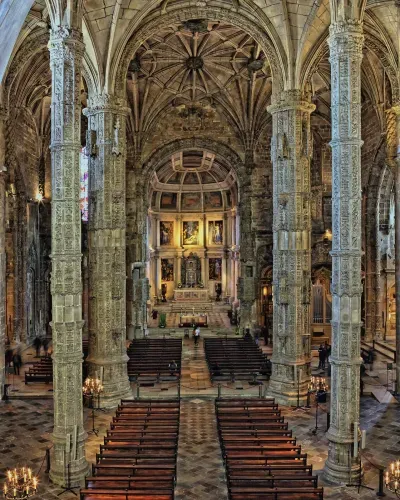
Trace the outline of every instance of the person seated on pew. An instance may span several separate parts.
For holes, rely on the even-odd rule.
[[[170,371],[170,375],[173,376],[177,371],[178,367],[174,359],[171,364],[170,362],[168,366],[168,367]]]
[[[250,329],[248,328],[245,329],[244,340],[252,340],[252,335],[251,337]]]
[[[219,362],[215,362],[212,366],[212,377],[217,376],[221,376],[221,369],[218,363]]]

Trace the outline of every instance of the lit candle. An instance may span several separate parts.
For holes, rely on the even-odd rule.
[[[14,497],[16,497],[16,488],[14,488],[13,493]]]
[[[28,476],[30,480],[31,478],[31,476],[32,472],[30,468],[28,468]]]
[[[394,463],[392,463],[391,466],[391,471],[393,474],[394,468]]]
[[[8,485],[4,484],[4,495],[6,495],[8,490],[7,491],[7,486]]]

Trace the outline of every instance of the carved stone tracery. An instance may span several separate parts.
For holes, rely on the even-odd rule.
[[[273,200],[274,208],[273,231],[274,260],[273,273],[274,299],[274,348],[272,360],[273,365],[269,391],[276,398],[286,404],[295,404],[297,400],[297,390],[299,386],[300,401],[305,401],[310,374],[310,353],[308,349],[309,342],[304,341],[310,336],[309,309],[310,299],[311,257],[310,166],[310,114],[316,108],[300,90],[290,90],[282,93],[277,104],[268,108],[273,116],[273,135],[271,147],[271,155],[273,164],[274,186]]]

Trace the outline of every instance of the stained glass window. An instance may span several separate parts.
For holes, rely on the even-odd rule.
[[[86,222],[88,221],[88,175],[89,175],[88,171],[88,167],[89,161],[88,157],[85,153],[85,148],[82,148],[80,154],[80,207],[83,221]]]

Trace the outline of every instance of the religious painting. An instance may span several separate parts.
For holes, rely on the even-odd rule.
[[[205,208],[208,209],[219,209],[223,207],[222,200],[222,196],[220,192],[208,192],[206,193],[205,194]]]
[[[183,223],[182,240],[184,245],[198,245],[199,243],[199,222],[197,221],[184,221]]]
[[[165,258],[161,259],[161,277],[162,281],[166,281],[169,282],[174,280],[174,260],[172,259],[168,259]]]
[[[201,209],[201,193],[197,192],[199,193],[182,193],[182,199],[181,206],[182,210],[197,210]]]
[[[208,239],[209,245],[222,245],[223,241],[223,223],[222,219],[217,221],[209,221],[208,230]]]
[[[167,193],[163,192],[161,197],[161,201],[160,208],[163,209],[176,209],[177,203],[177,194],[175,193]]]
[[[174,223],[171,221],[160,221],[160,245],[172,245],[173,243],[173,231]]]
[[[220,281],[222,276],[222,259],[220,258],[209,258],[209,280],[218,281]]]

